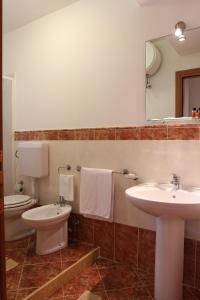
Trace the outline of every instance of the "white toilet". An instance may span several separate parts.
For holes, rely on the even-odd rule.
[[[5,241],[12,241],[21,239],[26,237],[34,233],[34,230],[27,226],[23,221],[21,217],[22,213],[31,208],[37,203],[36,199],[31,198],[30,196],[22,195],[12,195],[10,196],[5,196],[4,199],[4,208],[5,230]]]
[[[5,225],[5,240],[10,241],[17,240],[28,236],[34,232],[34,229],[29,227],[24,222],[21,217],[22,213],[32,208],[37,202],[36,179],[44,177],[48,175],[48,144],[41,142],[21,142],[18,146],[19,158],[18,163],[18,167],[20,175],[26,176],[30,177],[32,188],[31,196],[21,195],[13,195],[4,197],[4,203],[5,215],[4,219]]]
[[[66,205],[62,207],[52,204],[46,205],[32,209],[27,211],[22,214],[22,218],[26,224],[31,227],[36,229],[36,238],[37,236],[36,245],[36,254],[42,255],[54,252],[67,246],[68,244],[68,220],[70,213],[72,209],[70,205]]]

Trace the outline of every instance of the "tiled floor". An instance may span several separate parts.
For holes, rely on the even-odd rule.
[[[35,238],[34,237],[26,239],[19,241],[6,243],[6,256],[13,259],[19,263],[19,265],[6,273],[7,277],[7,300],[20,300],[51,279],[78,260],[92,249],[90,245],[82,243],[71,243],[69,247],[57,252],[47,255],[40,256],[35,254]]]
[[[108,260],[100,258],[94,265],[88,268],[78,276],[65,285],[56,293],[48,299],[55,300],[77,300],[84,291],[89,290],[93,293],[101,296],[103,300],[153,300],[151,292],[153,289],[153,278],[151,274],[146,274],[140,270],[136,270],[132,265],[127,265],[119,264],[115,262]]]
[[[112,261],[100,258],[93,266],[88,268],[78,276],[65,285],[56,293],[49,298],[49,300],[77,300],[84,291],[89,290],[93,293],[102,297],[102,300],[153,300],[153,291],[154,279],[152,274],[136,269],[133,265],[129,265],[119,264]],[[196,300],[200,299],[200,294],[196,291],[192,290],[187,287],[184,287],[184,296],[183,300]]]
[[[62,287],[62,288],[49,298],[49,300],[77,300],[84,291],[89,290],[93,293],[102,297],[102,300],[153,300],[153,287],[154,279],[152,274],[137,269],[131,264],[124,264],[101,258],[99,258],[94,265],[88,268]],[[19,266],[8,272],[7,273],[7,278],[8,300],[21,300],[40,286],[58,274],[62,270],[69,266],[91,250],[93,248],[86,244],[75,243],[70,245],[70,247],[53,254],[42,256],[35,255],[35,244],[33,238],[21,241],[7,244],[6,249],[7,256],[19,262]],[[196,300],[200,299],[200,292],[184,286],[184,295],[183,300]]]

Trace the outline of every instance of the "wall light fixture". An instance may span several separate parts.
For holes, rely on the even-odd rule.
[[[186,37],[185,38],[184,32],[186,28],[186,24],[182,21],[179,21],[175,26],[175,35],[178,39],[180,42],[185,41]]]

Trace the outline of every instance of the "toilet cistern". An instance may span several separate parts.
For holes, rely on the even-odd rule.
[[[18,148],[19,157],[18,158],[18,166],[20,175],[22,175],[30,178],[31,188],[31,194],[32,198],[34,198],[38,200],[39,196],[38,195],[38,180],[41,178],[47,177],[49,173],[48,162],[48,144],[43,142],[34,142],[30,141],[32,142],[23,142],[19,143]]]

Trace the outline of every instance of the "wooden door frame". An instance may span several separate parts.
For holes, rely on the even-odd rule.
[[[5,261],[5,253],[4,232],[4,203],[3,182],[3,154],[2,150],[3,148],[3,144],[2,115],[2,63],[2,13],[2,0],[0,0],[0,10],[1,20],[0,25],[1,39],[0,43],[1,55],[1,80],[0,87],[1,91],[0,108],[0,300],[6,300],[6,280]]]
[[[195,69],[191,69],[179,71],[176,72],[176,98],[175,117],[183,117],[183,80],[186,78],[200,76],[200,68],[193,68]]]

